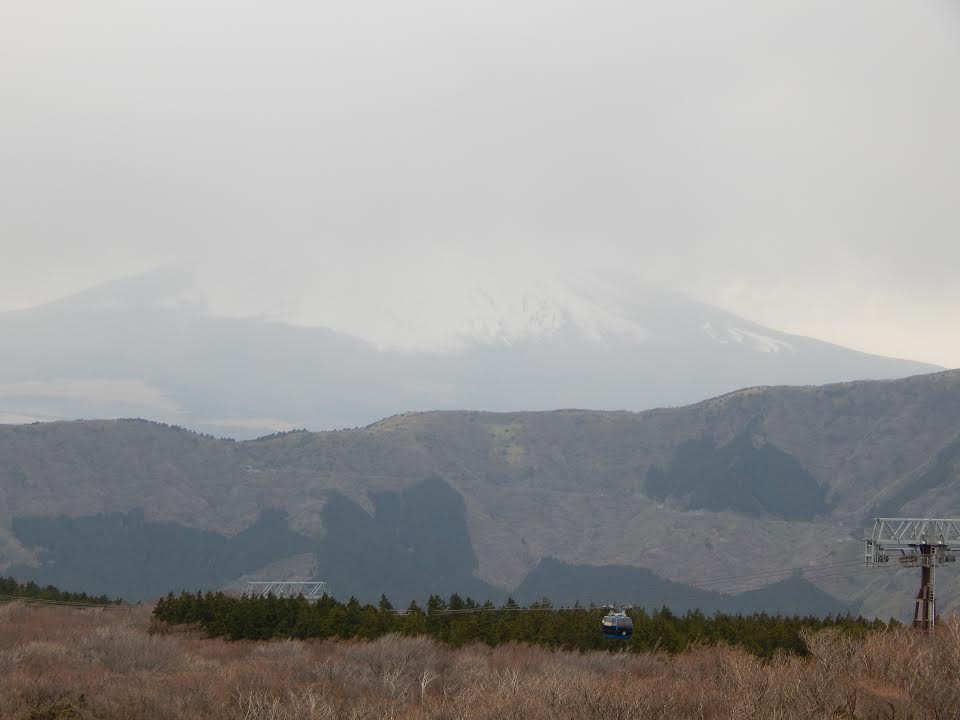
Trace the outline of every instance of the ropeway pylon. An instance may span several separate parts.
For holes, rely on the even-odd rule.
[[[254,597],[266,597],[270,595],[277,597],[297,597],[302,595],[306,599],[312,601],[319,600],[325,595],[330,595],[327,582],[317,581],[249,581],[247,585],[247,595]]]
[[[938,565],[956,562],[956,553],[960,551],[960,519],[886,518],[877,518],[870,536],[865,539],[865,564],[869,566],[886,565],[893,553],[897,556],[899,567],[921,567],[921,584],[915,600],[914,615],[914,628],[926,631],[933,631],[936,621],[935,570]]]

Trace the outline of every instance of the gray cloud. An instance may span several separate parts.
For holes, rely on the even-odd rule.
[[[960,340],[951,328],[960,300],[954,276],[960,263],[960,220],[955,210],[960,179],[960,19],[953,3],[888,0],[585,2],[448,2],[364,0],[350,3],[96,0],[86,3],[9,1],[0,12],[0,242],[0,309],[28,305],[112,277],[168,263],[193,266],[208,282],[216,307],[265,314],[286,306],[278,298],[310,288],[312,267],[363,278],[370,266],[450,274],[476,257],[541,277],[586,265],[619,267],[773,326],[875,351],[960,366]],[[251,285],[263,304],[249,304]]]

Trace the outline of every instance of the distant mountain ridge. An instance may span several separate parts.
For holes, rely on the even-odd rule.
[[[333,577],[343,590],[368,594],[378,582],[399,598],[431,582],[507,592],[524,587],[536,594],[534,570],[541,568],[541,589],[552,587],[556,573],[542,574],[555,561],[590,576],[598,566],[638,567],[684,587],[727,592],[748,591],[785,577],[785,568],[809,568],[809,578],[843,605],[887,616],[901,614],[915,590],[912,570],[866,572],[862,567],[862,534],[874,513],[960,516],[960,370],[903,379],[803,387],[750,388],[685,407],[636,413],[570,410],[519,413],[429,412],[393,416],[361,429],[319,433],[288,432],[248,442],[227,441],[141,420],[90,421],[0,426],[0,557],[5,565],[65,584],[66,554],[103,528],[116,547],[141,547],[105,521],[143,507],[143,523],[208,532],[213,566],[192,576],[220,584],[273,575]],[[253,532],[267,552],[252,564],[236,564],[232,540]],[[937,578],[944,611],[960,600],[960,586],[947,570]],[[656,586],[632,574],[621,589]],[[137,568],[139,558],[112,566]],[[120,574],[136,583],[134,570]]]
[[[103,417],[149,417],[213,434],[248,439],[282,429],[356,427],[400,411],[468,408],[491,411],[548,410],[560,407],[637,410],[681,405],[750,385],[803,385],[852,380],[903,377],[940,369],[927,364],[875,356],[764,328],[734,315],[678,295],[639,286],[508,287],[499,294],[482,287],[465,288],[463,297],[426,298],[407,307],[399,296],[384,300],[388,305],[365,307],[364,316],[379,316],[378,324],[408,329],[412,337],[432,320],[417,315],[432,307],[461,302],[467,315],[449,328],[452,345],[446,349],[398,349],[374,342],[377,328],[345,319],[339,326],[365,333],[369,338],[325,328],[295,326],[261,320],[212,316],[176,277],[162,274],[131,278],[32,309],[0,314],[0,335],[5,339],[0,374],[0,419],[10,422]],[[382,331],[388,339],[406,331]]]

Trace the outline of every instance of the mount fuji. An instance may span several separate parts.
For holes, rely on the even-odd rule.
[[[867,354],[814,339],[779,332],[691,298],[624,279],[535,280],[487,273],[472,277],[385,272],[365,289],[334,267],[313,282],[267,298],[258,287],[230,285],[222,278],[204,285],[176,272],[159,272],[118,280],[34,308],[0,313],[4,350],[0,370],[0,422],[139,416],[239,439],[300,427],[318,430],[365,425],[390,414],[430,409],[539,410],[569,407],[636,410],[680,405],[748,386],[821,384],[859,379],[887,379],[937,371],[937,366]]]

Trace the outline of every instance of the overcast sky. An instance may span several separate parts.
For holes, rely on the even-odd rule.
[[[477,256],[532,276],[557,276],[581,267],[616,268],[717,304],[763,324],[870,351],[960,367],[960,3],[956,0],[551,0],[353,0],[333,3],[314,0],[3,0],[0,17],[0,309],[25,307],[122,275],[164,265],[191,266],[215,288],[235,277],[247,288],[256,268],[270,267],[258,289],[267,313],[274,295],[315,282],[322,269],[370,285],[385,272],[451,273]]]

